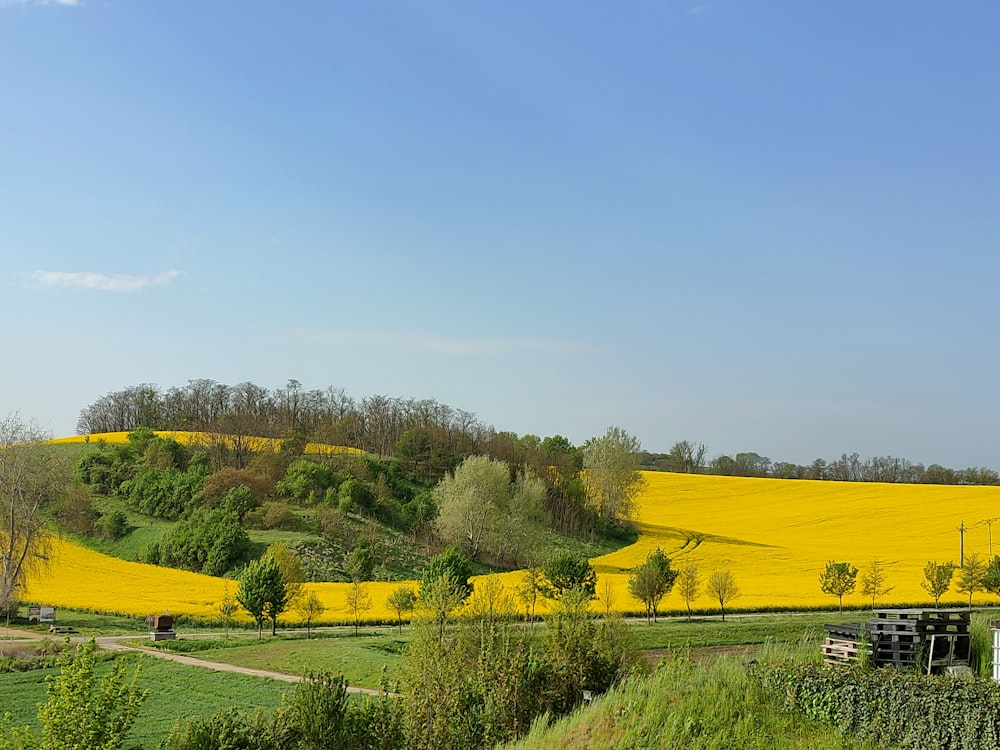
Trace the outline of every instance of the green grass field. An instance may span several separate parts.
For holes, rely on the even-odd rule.
[[[250,711],[257,710],[272,711],[281,704],[282,696],[295,689],[292,684],[267,679],[214,671],[198,667],[189,667],[160,659],[138,655],[122,657],[139,666],[139,686],[150,691],[126,743],[127,748],[155,748],[166,739],[175,723],[190,716],[206,716],[234,706]],[[31,672],[0,674],[0,692],[3,710],[11,713],[15,725],[34,724],[37,706],[46,699],[45,676],[55,673],[56,669],[45,669]]]
[[[401,637],[394,631],[375,632],[362,630],[358,637],[347,631],[319,634],[307,640],[305,634],[290,636],[267,637],[259,641],[253,635],[227,639],[213,638],[210,642],[202,644],[193,639],[164,643],[166,649],[181,651],[190,657],[251,668],[301,675],[308,671],[328,671],[344,675],[350,685],[378,689],[384,668],[388,679],[392,679],[409,638],[408,630]]]

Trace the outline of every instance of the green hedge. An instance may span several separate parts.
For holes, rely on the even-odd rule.
[[[977,678],[963,679],[947,676],[931,676],[891,669],[869,670],[857,667],[832,667],[820,664],[776,665],[755,665],[753,672],[764,688],[784,701],[786,706],[811,718],[835,724],[845,735],[869,741],[881,747],[953,750],[1000,750],[1000,684]]]

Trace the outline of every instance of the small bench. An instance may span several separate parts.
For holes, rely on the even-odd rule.
[[[63,626],[51,625],[49,628],[49,633],[62,634],[69,634],[78,632],[71,626]]]

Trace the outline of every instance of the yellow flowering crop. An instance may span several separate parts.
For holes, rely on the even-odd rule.
[[[171,438],[183,444],[209,446],[212,440],[223,439],[232,444],[233,440],[227,436],[213,434],[202,432],[172,431],[155,431],[155,434],[161,437]],[[108,444],[122,444],[127,442],[129,432],[109,432],[58,438],[47,441],[54,444],[93,443],[102,441]],[[360,455],[365,452],[357,448],[346,446],[337,446],[310,442],[305,445],[305,453],[325,455],[324,454],[342,453]],[[244,442],[253,450],[278,450],[281,443],[280,439],[257,437],[246,437]]]
[[[609,593],[613,610],[636,612],[642,607],[627,591],[628,572],[658,546],[671,556],[674,566],[697,564],[703,579],[714,570],[732,570],[743,595],[730,606],[747,608],[835,606],[837,600],[820,592],[819,575],[827,560],[847,561],[862,569],[876,558],[886,565],[891,592],[878,600],[880,606],[931,601],[919,585],[927,560],[959,562],[959,524],[966,522],[965,554],[990,555],[989,527],[976,522],[1000,515],[1000,487],[913,485],[722,477],[646,472],[647,486],[636,505],[640,535],[637,543],[591,561],[599,575],[595,610],[601,610]],[[58,606],[142,615],[164,611],[213,618],[227,584],[235,592],[235,582],[171,569],[121,561],[57,539],[49,567],[30,578],[25,599]],[[327,610],[322,621],[350,621],[351,614],[346,607],[346,583],[305,584],[317,593]],[[399,583],[368,583],[372,607],[363,618],[392,620],[395,614],[384,606],[386,597]],[[521,580],[521,571],[498,575],[513,596]],[[673,592],[661,604],[661,609],[682,609],[685,603]],[[857,592],[845,597],[845,604],[864,604],[859,574]],[[704,592],[692,604],[696,609],[716,606]],[[954,590],[943,598],[949,605],[962,600]],[[984,604],[995,597],[979,593],[974,600]],[[280,620],[293,623],[298,615],[289,611]],[[1000,553],[1000,522],[996,523],[997,545],[993,552]],[[540,600],[537,612],[545,612],[545,603]]]
[[[929,602],[929,596],[919,586],[927,560],[959,562],[960,523],[972,527],[965,533],[965,555],[975,552],[986,558],[990,553],[989,528],[976,522],[999,515],[1000,487],[918,485],[745,478],[647,472],[647,488],[636,504],[640,538],[636,544],[591,561],[600,577],[613,582],[616,606],[634,610],[638,603],[627,593],[627,571],[658,546],[671,556],[673,565],[697,564],[703,579],[714,570],[732,570],[743,594],[732,606],[749,608],[835,606],[836,600],[820,591],[819,575],[828,560],[847,561],[863,570],[875,557],[887,565],[888,585],[895,588],[877,604]],[[860,573],[856,593],[845,597],[845,604],[863,604]],[[673,592],[661,605],[665,608],[684,608],[679,595]],[[703,593],[692,606],[711,607],[714,603]],[[944,599],[950,603],[962,600],[953,590]],[[974,601],[985,602],[996,597],[979,593]],[[1000,522],[995,550],[1000,554]]]
[[[24,596],[25,600],[68,608],[134,616],[165,613],[180,614],[206,619],[217,619],[218,606],[227,589],[235,595],[238,582],[175,569],[127,561],[103,555],[66,539],[51,539],[48,565],[30,576]],[[325,622],[348,622],[354,617],[347,607],[345,598],[349,583],[306,583],[305,591],[315,591],[326,610],[319,619]],[[373,607],[361,614],[363,619],[390,620],[396,614],[385,607],[388,594],[401,583],[372,582],[365,584]],[[300,618],[293,610],[279,616],[279,623],[295,623]],[[250,619],[243,613],[245,622]]]

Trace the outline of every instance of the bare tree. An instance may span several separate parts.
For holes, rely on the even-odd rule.
[[[698,596],[701,584],[701,580],[698,568],[695,564],[689,564],[680,568],[676,582],[676,586],[679,593],[684,600],[688,614],[688,620],[691,621],[691,602]]]
[[[372,603],[367,584],[358,580],[354,580],[349,586],[345,594],[345,600],[348,610],[352,613],[355,627],[355,635],[358,635],[361,614],[372,607]]]
[[[741,591],[731,571],[713,571],[706,582],[706,589],[708,594],[719,603],[722,615],[723,623],[725,620],[725,609],[727,605],[740,596]]]
[[[0,531],[0,609],[15,600],[27,574],[44,558],[46,540],[42,514],[43,508],[66,489],[70,477],[70,465],[64,454],[54,447],[45,443],[47,437],[35,423],[23,421],[15,412],[0,422]]]
[[[293,606],[296,611],[307,626],[307,639],[311,638],[311,628],[313,621],[325,612],[326,608],[322,603],[315,591],[310,590],[306,595],[297,597]]]
[[[876,599],[891,592],[894,587],[887,585],[888,574],[886,563],[874,558],[870,565],[865,568],[862,572],[861,578],[863,595],[871,598],[873,611],[876,604]]]

